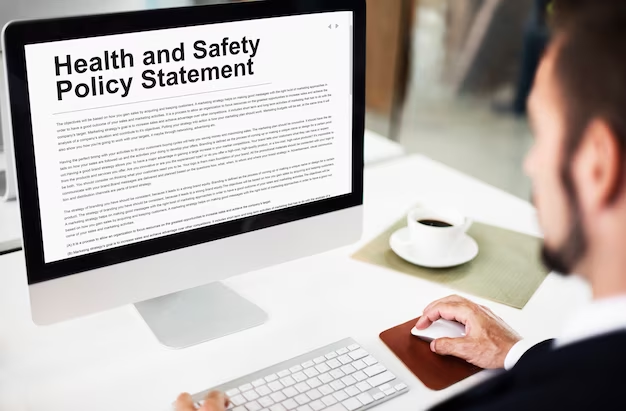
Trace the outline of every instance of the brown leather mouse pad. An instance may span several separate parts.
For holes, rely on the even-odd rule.
[[[385,331],[380,334],[380,338],[423,384],[433,390],[442,390],[475,374],[481,369],[455,357],[447,356],[441,356],[432,352],[428,343],[412,335],[411,331],[418,319],[417,318],[408,322]]]

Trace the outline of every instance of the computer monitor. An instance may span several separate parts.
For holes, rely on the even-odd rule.
[[[169,346],[183,347],[264,322],[266,314],[217,282],[228,277],[347,245],[360,238],[362,221],[365,54],[365,0],[268,1],[8,23],[3,36],[24,247],[32,315],[37,324],[48,324],[133,303],[160,340]]]

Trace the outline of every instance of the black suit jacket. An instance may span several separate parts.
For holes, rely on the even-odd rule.
[[[431,411],[468,410],[474,411],[517,410],[524,411],[547,410],[626,410],[626,331],[605,335],[556,349],[551,348],[553,341],[547,341],[537,345],[525,353],[513,369],[503,373],[462,394],[434,407]]]

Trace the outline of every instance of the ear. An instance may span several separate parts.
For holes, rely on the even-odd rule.
[[[598,211],[610,205],[614,201],[620,190],[622,167],[620,163],[621,159],[620,148],[615,135],[606,122],[602,120],[594,120],[588,127],[574,162],[574,174],[577,181],[577,188],[579,192],[580,201],[586,209]]]

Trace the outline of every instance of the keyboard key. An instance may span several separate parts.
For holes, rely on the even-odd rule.
[[[389,389],[392,388],[390,384],[386,383],[387,384],[384,384],[378,387],[379,390],[384,391]]]
[[[345,389],[345,391],[349,396],[353,397],[361,393],[359,389],[353,386]]]
[[[304,394],[301,394],[297,396],[293,399],[300,405],[303,405],[309,403],[311,400],[308,395]]]
[[[348,364],[349,365],[345,365],[339,369],[343,372],[348,375],[353,373],[357,371],[356,370],[352,365]]]
[[[340,402],[345,400],[345,399],[349,398],[348,394],[344,393],[346,392],[342,390],[334,393],[333,396],[336,400]]]
[[[286,387],[296,384],[296,382],[291,376],[287,376],[287,377],[281,379],[280,382]]]
[[[385,397],[385,394],[382,392],[377,392],[373,395],[373,399],[375,400],[379,400]]]
[[[281,404],[277,404],[270,407],[270,411],[286,411],[285,407]]]
[[[321,357],[318,357],[313,360],[315,364],[320,364],[325,362],[326,360],[327,359],[323,356],[319,356]]]
[[[340,379],[344,377],[345,377],[345,375],[341,370],[337,369],[330,372],[330,375],[335,379]]]
[[[291,399],[288,399],[281,404],[288,410],[293,410],[297,408],[298,406],[297,402],[295,400]]]
[[[280,391],[285,387],[278,381],[273,381],[268,384],[268,388],[269,388],[274,392]]]
[[[341,362],[340,362],[336,359],[332,359],[326,362],[327,367],[328,365],[331,369],[335,369],[338,368],[342,366]]]
[[[270,396],[273,401],[277,403],[281,403],[283,401],[287,399],[287,397],[281,392],[276,392],[270,395]]]
[[[330,406],[336,404],[338,401],[331,395],[325,396],[327,397],[322,398],[322,402],[327,406]]]
[[[307,379],[307,384],[312,388],[316,388],[322,385],[323,384],[319,378],[315,377],[308,380]]]
[[[363,360],[359,360],[354,362],[351,364],[356,370],[361,370],[367,367],[367,365]]]
[[[349,351],[353,351],[358,349],[361,347],[357,344],[353,344],[353,345],[348,346]]]
[[[351,376],[347,376],[341,379],[341,381],[347,386],[351,386],[358,382]]]
[[[338,356],[338,360],[344,365],[351,363],[353,360],[347,355],[343,355],[339,357]]]
[[[277,373],[277,374],[279,378],[283,378],[291,374],[289,370],[284,370]]]
[[[336,351],[338,355],[343,355],[349,352],[348,348],[346,347],[339,349]]]
[[[356,349],[358,350],[353,351],[348,354],[354,361],[359,360],[359,359],[367,357],[369,355],[365,350],[361,349]]]
[[[300,407],[298,407],[296,411],[313,411],[313,409],[308,405],[304,405]]]
[[[243,406],[238,406],[234,408],[230,411],[247,411],[245,407]]]
[[[320,374],[314,367],[312,367],[305,370],[304,373],[310,378],[314,377]]]
[[[293,387],[300,393],[304,393],[310,390],[310,386],[305,382],[301,382],[297,384]]]
[[[322,397],[323,396],[321,392],[317,389],[313,389],[306,394],[311,400],[316,400]]]
[[[396,393],[396,390],[392,387],[383,391],[386,396],[388,396]]]
[[[263,407],[269,407],[275,403],[269,396],[265,396],[267,397],[260,398],[258,401]]]
[[[303,363],[302,362],[302,366],[304,369],[309,368],[315,365],[314,361],[308,361]]]
[[[278,378],[277,374],[271,374],[267,376],[266,375],[265,380],[268,384],[269,383],[273,381],[276,381]]]
[[[334,376],[333,378],[329,373],[327,373],[320,375],[318,378],[324,383],[328,383],[334,380]]]
[[[319,411],[325,408],[326,408],[325,404],[319,400],[317,400],[309,404],[314,411]]]
[[[327,384],[325,385],[323,385],[318,388],[320,392],[324,395],[328,395],[332,394],[335,390]]]
[[[254,381],[253,380],[252,385],[256,388],[266,384],[265,380],[263,379],[259,379]]]
[[[378,361],[374,358],[371,356],[369,356],[363,359],[363,361],[369,366],[370,366],[377,363]]]
[[[367,405],[373,402],[374,402],[374,400],[372,396],[368,393],[366,392],[361,394],[356,397],[363,405]]]
[[[246,404],[246,399],[241,395],[237,395],[233,397],[230,397],[230,401],[236,406],[243,405],[245,402]]]
[[[375,376],[367,380],[367,381],[372,387],[376,387],[380,385],[394,380],[395,376],[390,372],[386,371],[383,373]]]
[[[256,391],[252,390],[246,392],[242,395],[247,399],[245,400],[252,401],[257,399],[260,397],[258,393]]]
[[[260,397],[266,396],[272,393],[272,390],[270,389],[265,385],[254,390],[259,394]]]
[[[375,364],[375,365],[369,367],[363,370],[363,371],[368,377],[372,377],[386,371],[386,369],[383,365],[379,364]]]
[[[404,389],[408,388],[406,384],[402,383],[401,383],[394,386],[395,390],[400,391],[404,390]]]
[[[361,392],[365,392],[371,389],[372,387],[365,381],[364,381],[357,383],[356,386]]]
[[[240,390],[238,388],[234,388],[225,392],[226,396],[230,397],[229,398],[234,396],[240,394]]]
[[[253,388],[252,384],[245,384],[241,386],[240,385],[239,389],[241,393],[251,390]]]
[[[330,367],[324,363],[320,364],[315,366],[315,367],[319,373],[324,373],[329,371],[330,369]]]
[[[337,357],[338,355],[334,351],[330,353],[325,356],[327,360],[329,360]]]
[[[336,380],[332,382],[331,381],[330,386],[337,391],[345,388],[345,384],[343,384],[340,380]]]
[[[297,365],[292,367],[288,370],[292,373],[295,373],[301,371],[302,371],[303,367],[299,365]]]
[[[262,407],[257,401],[254,401],[247,403],[245,406],[248,411],[258,411],[262,409]]]
[[[299,394],[299,392],[293,387],[289,387],[282,391],[282,393],[288,398],[290,398],[295,396]]]
[[[304,381],[309,378],[302,372],[298,372],[294,374],[293,373],[292,377],[296,382],[300,382]]]
[[[358,371],[352,374],[352,376],[358,381],[362,381],[368,378],[366,374],[362,371]]]
[[[355,398],[349,398],[349,399],[341,403],[347,408],[348,411],[353,411],[361,407],[362,407],[362,403],[358,400]]]

